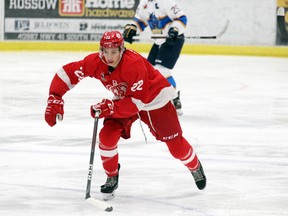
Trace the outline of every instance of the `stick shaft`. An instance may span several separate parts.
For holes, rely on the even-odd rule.
[[[187,36],[183,38],[187,39],[215,39],[218,37],[216,36]],[[166,39],[170,37],[167,36],[151,36],[151,39]]]
[[[91,149],[89,165],[89,167],[87,179],[86,195],[86,199],[90,198],[90,193],[92,178],[93,170],[94,158],[95,152],[96,140],[98,127],[99,113],[100,112],[96,112],[96,115],[94,120],[94,124],[92,140]]]
[[[205,36],[185,36],[184,38],[187,39],[219,39],[226,31],[230,23],[230,20],[228,19],[223,27],[223,28],[217,35]],[[167,35],[153,35],[149,38],[152,39],[166,39],[170,37]],[[139,41],[145,38],[138,37],[140,36],[136,36],[132,38],[135,40],[133,41]],[[183,38],[183,37],[184,36],[179,36],[179,38]]]

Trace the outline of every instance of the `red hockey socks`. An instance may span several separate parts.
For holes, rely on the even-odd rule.
[[[198,168],[199,167],[199,163],[198,158],[193,148],[184,137],[178,137],[180,138],[176,138],[166,143],[168,147],[170,152],[174,158],[178,159],[190,170],[194,170]]]

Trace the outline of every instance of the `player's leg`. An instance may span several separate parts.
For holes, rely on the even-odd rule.
[[[159,70],[162,74],[170,83],[175,89],[175,91],[177,87],[176,82],[172,74],[172,70],[174,67],[180,55],[184,42],[184,37],[176,40],[172,40],[172,41],[169,40],[162,44],[159,48],[155,61],[155,68]],[[183,114],[181,109],[182,105],[180,99],[180,91],[177,91],[177,96],[174,100],[173,98],[173,103],[177,111],[178,115],[182,115]]]
[[[104,125],[99,134],[99,146],[102,163],[104,170],[107,175],[107,179],[105,184],[101,186],[100,190],[103,195],[104,200],[112,199],[114,196],[114,192],[118,187],[118,180],[119,176],[118,169],[118,142],[120,138],[123,129],[121,124],[117,121],[113,119],[108,119],[104,121]]]
[[[147,59],[154,67],[155,65],[155,61],[159,51],[159,45],[155,44],[152,45],[154,46],[152,46],[148,55]]]
[[[107,179],[105,184],[101,186],[101,191],[103,195],[104,200],[108,200],[114,198],[114,192],[118,187],[119,175],[120,165],[118,162],[118,142],[121,136],[125,139],[130,138],[130,132],[132,124],[137,118],[128,118],[122,119],[108,118],[104,120],[104,125],[99,134],[99,144],[100,154],[102,162],[103,167],[107,175]]]
[[[140,112],[141,120],[149,126],[150,130],[157,140],[165,142],[170,152],[173,157],[180,160],[190,171],[194,178],[195,182],[197,186],[200,190],[204,189],[206,185],[206,178],[201,164],[196,153],[193,148],[188,142],[182,135],[182,130],[178,118],[177,114],[171,102],[163,107],[159,109],[146,112]]]
[[[167,145],[170,152],[173,156],[181,161],[190,171],[194,179],[197,186],[200,190],[204,189],[206,185],[206,177],[202,166],[193,148],[187,141],[184,137],[177,137],[177,138],[167,141],[166,144]],[[187,153],[186,155],[183,153]]]

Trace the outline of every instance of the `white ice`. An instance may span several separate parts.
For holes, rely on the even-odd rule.
[[[190,173],[180,162],[172,158],[164,144],[154,140],[147,127],[143,125],[148,142],[146,143],[138,120],[133,124],[131,140],[120,140],[119,146],[121,169],[119,187],[114,200],[110,201],[114,208],[114,212],[108,213],[100,210],[85,201],[85,196],[93,126],[93,120],[90,116],[89,106],[110,95],[97,80],[87,78],[65,95],[65,120],[51,129],[43,119],[50,82],[58,68],[71,61],[79,60],[89,53],[81,52],[0,52],[0,61],[0,212],[0,216],[28,216],[32,215],[47,216],[78,216],[115,215],[120,216],[137,215],[250,216],[288,216],[288,58],[225,56],[210,56],[182,55],[179,60],[173,73],[181,93],[184,114],[180,119],[185,136],[196,150],[205,170],[208,182],[205,191],[198,190]],[[96,149],[92,188],[92,196],[100,200],[99,186],[105,182],[106,177],[102,169],[98,149]],[[103,124],[100,120],[99,127]]]

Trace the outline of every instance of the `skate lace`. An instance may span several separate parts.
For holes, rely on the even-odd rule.
[[[204,179],[203,173],[202,172],[200,168],[196,170],[191,172],[195,180],[196,181],[200,181]]]
[[[117,183],[116,178],[117,177],[111,177],[107,178],[107,180],[105,184],[105,187],[111,187],[115,185]]]

